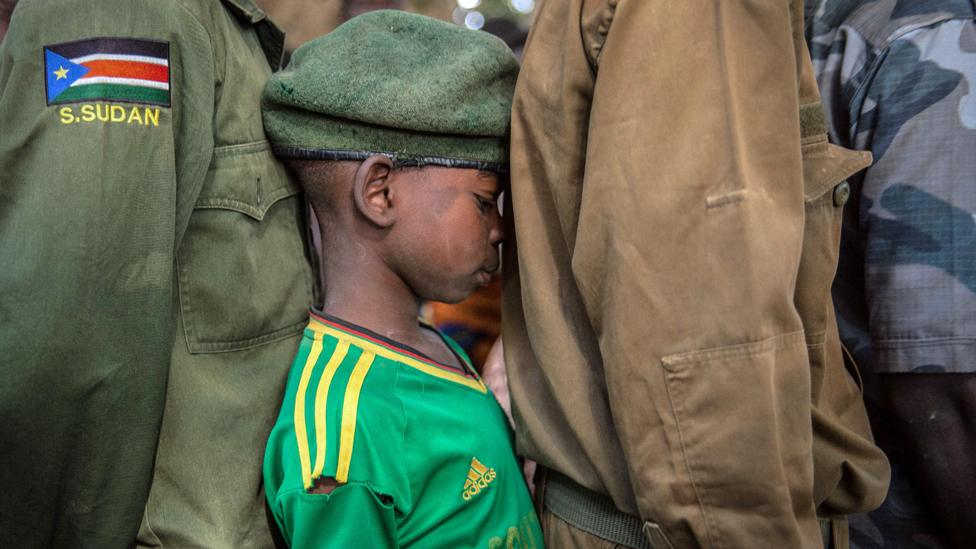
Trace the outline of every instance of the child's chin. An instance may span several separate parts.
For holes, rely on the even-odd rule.
[[[473,291],[456,296],[447,296],[437,299],[433,299],[436,301],[451,305],[457,304],[463,301],[473,293]]]
[[[435,297],[434,296],[427,299],[453,305],[463,301],[473,294],[477,287],[461,289],[446,289]]]

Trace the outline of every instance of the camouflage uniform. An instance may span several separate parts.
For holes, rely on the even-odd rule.
[[[945,543],[906,474],[906,462],[898,463],[904,440],[897,440],[891,412],[881,407],[876,375],[891,373],[973,373],[976,331],[976,186],[971,185],[976,164],[976,103],[971,90],[976,78],[976,32],[972,0],[819,0],[806,5],[807,37],[830,126],[831,140],[845,147],[872,151],[875,165],[850,180],[852,196],[845,212],[841,257],[833,292],[842,338],[865,373],[866,399],[878,442],[892,459],[893,473],[890,495],[879,510],[851,521],[852,544],[856,547],[943,547]]]

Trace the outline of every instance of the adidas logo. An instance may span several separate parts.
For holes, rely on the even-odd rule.
[[[473,457],[470,466],[464,486],[462,498],[466,501],[470,500],[488,486],[497,476],[495,470],[487,467],[476,458]]]

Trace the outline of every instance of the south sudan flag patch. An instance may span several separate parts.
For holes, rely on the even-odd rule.
[[[169,44],[164,42],[127,38],[95,38],[73,42],[43,46],[47,105],[93,101],[110,101],[170,106]]]

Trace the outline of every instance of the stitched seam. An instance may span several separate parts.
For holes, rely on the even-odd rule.
[[[851,112],[854,101],[874,79],[874,74],[887,55],[893,42],[901,39],[914,32],[954,20],[968,20],[970,17],[960,16],[942,17],[940,18],[900,28],[888,36],[884,42],[871,50],[875,57],[873,61],[868,65],[866,73],[872,75],[860,84],[851,95],[851,100],[847,102],[847,112]],[[865,36],[858,30],[851,27],[851,32],[859,37],[864,43],[868,42]],[[857,74],[856,70],[850,74]]]
[[[959,20],[967,20],[971,18],[965,16],[943,15],[936,15],[934,18],[926,19],[906,25],[895,30],[887,36],[881,47],[885,49],[889,48],[892,43],[905,37],[909,34],[920,30],[937,26],[950,21]]]
[[[896,337],[892,338],[876,338],[874,342],[874,347],[879,348],[888,348],[885,344],[889,344],[893,347],[897,347],[902,343],[911,343],[922,346],[931,345],[935,345],[945,343],[969,343],[976,344],[976,338],[968,337],[924,337],[920,338],[908,337]]]
[[[214,46],[214,40],[209,28],[202,23],[189,8],[183,0],[177,4],[185,13],[189,17],[193,20],[206,35],[210,44],[211,50],[211,60],[214,70],[213,77],[215,89],[214,102],[214,106],[218,105],[220,98],[217,94],[216,84],[217,80],[216,70],[217,70],[216,62],[217,58]],[[181,68],[182,66],[182,58],[181,60]]]
[[[393,392],[394,396],[400,404],[400,409],[403,419],[403,427],[401,433],[401,444],[406,458],[400,463],[404,468],[405,475],[407,482],[408,498],[411,511],[414,507],[413,494],[414,479],[413,476],[413,470],[410,466],[410,460],[407,454],[408,450],[411,446],[407,445],[407,433],[409,429],[409,419],[406,410],[406,406],[398,391],[400,369],[396,368],[394,372]],[[407,502],[400,502],[402,504]]]
[[[144,516],[147,529],[151,535],[159,545],[159,549],[164,549],[165,545],[162,540],[159,536],[154,530],[151,525],[150,516],[150,506],[151,498],[148,498],[144,510]]]
[[[268,211],[277,201],[298,193],[298,191],[288,186],[282,186],[262,197],[259,197],[255,205],[235,198],[216,196],[199,199],[194,209],[226,209],[245,214],[259,221],[263,220]]]
[[[713,348],[688,352],[663,358],[661,362],[665,370],[665,386],[674,419],[683,458],[691,485],[698,501],[709,542],[715,547],[726,546],[718,541],[712,532],[717,529],[712,526],[708,516],[705,512],[706,501],[694,478],[691,458],[688,453],[678,416],[678,412],[669,377],[673,372],[672,366],[691,361],[709,361],[718,358],[732,358],[746,356],[757,352],[775,349],[789,349],[796,345],[804,344],[803,329],[761,340],[732,346]],[[789,339],[797,339],[790,345]]]
[[[824,134],[816,134],[801,139],[801,146],[804,146],[814,144],[824,143],[828,141],[827,134],[823,133]]]
[[[787,340],[804,333],[802,329],[759,340],[728,346],[715,347],[691,351],[667,356],[662,361],[669,372],[674,365],[690,361],[709,360],[720,357],[727,358],[738,357],[748,355],[760,350],[764,350],[775,347],[780,340]],[[781,347],[785,349],[791,347]]]
[[[218,146],[214,148],[214,157],[233,156],[239,154],[257,153],[271,150],[270,143],[266,140],[259,140],[250,142]]]
[[[304,320],[297,323],[283,327],[262,335],[250,338],[246,338],[241,340],[225,341],[198,341],[189,346],[192,354],[209,353],[236,352],[260,346],[275,341],[287,338],[301,331],[304,327],[306,323]]]
[[[185,270],[181,266],[179,251],[176,256],[176,264],[178,283],[177,291],[180,304],[180,313],[183,321],[184,335],[188,351],[192,352],[193,346],[190,341],[196,340],[192,325],[192,307],[189,300],[190,287],[191,285]],[[189,245],[184,242],[184,246]]]
[[[689,480],[698,502],[700,511],[706,528],[706,533],[711,543],[714,543],[708,516],[705,510],[705,503],[694,477],[689,456],[682,431],[677,409],[671,387],[671,383],[668,382],[667,378],[670,371],[665,367],[665,388],[668,395],[669,402],[674,420],[682,453],[682,458],[685,464]]]

